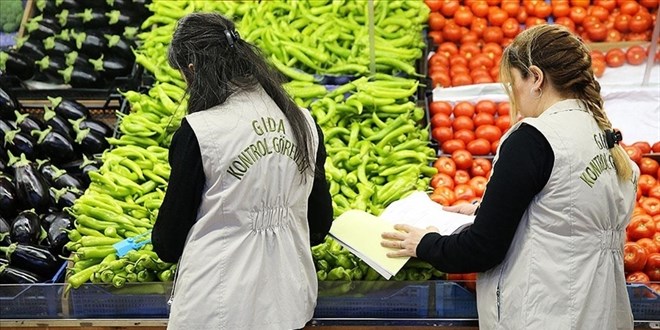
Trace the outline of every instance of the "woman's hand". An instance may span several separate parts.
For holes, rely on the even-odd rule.
[[[464,203],[452,206],[445,206],[444,205],[443,210],[450,212],[458,213],[468,215],[474,215],[475,212],[478,207],[478,204]]]
[[[419,228],[404,224],[396,224],[393,228],[399,231],[395,232],[385,232],[381,234],[381,237],[386,240],[381,241],[381,246],[392,248],[399,250],[387,253],[387,257],[417,257],[416,253],[416,249],[423,236],[430,232],[439,232],[437,228],[431,226],[424,229]]]

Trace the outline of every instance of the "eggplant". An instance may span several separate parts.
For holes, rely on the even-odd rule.
[[[13,123],[7,120],[1,119],[0,120],[0,144],[1,146],[4,142],[4,137],[7,132],[14,130],[16,130],[16,128]]]
[[[65,251],[64,246],[69,242],[68,233],[69,230],[73,229],[74,220],[70,215],[64,212],[58,212],[52,214],[54,217],[47,231],[47,238],[49,245],[49,251],[55,255],[68,255],[68,251]]]
[[[43,39],[39,39],[28,36],[28,37],[19,38],[17,42],[18,53],[28,58],[33,62],[37,60],[41,59],[46,56],[46,51],[41,40]]]
[[[58,83],[62,83],[63,79],[60,74],[59,71],[66,68],[66,60],[63,56],[56,54],[50,54],[52,55],[47,55],[43,58],[35,62],[35,64],[39,70],[47,75],[53,82]]]
[[[17,77],[21,80],[28,80],[34,76],[34,60],[24,55],[12,50],[0,52],[0,70],[3,74],[12,75]]]
[[[38,118],[27,113],[23,114],[15,110],[15,118],[16,116],[15,124],[16,128],[22,132],[28,134],[35,130],[42,130],[46,127],[44,123]]]
[[[64,9],[54,16],[58,19],[58,21],[60,26],[68,28],[83,28],[83,20],[81,16],[77,15],[79,11]]]
[[[72,187],[65,187],[60,189],[56,189],[51,186],[49,193],[50,193],[51,203],[55,206],[54,210],[62,210],[73,205],[78,198],[82,195],[82,191],[76,188]]]
[[[37,169],[48,182],[52,181],[53,179],[61,170],[50,162],[50,160],[44,159],[42,160],[36,160],[37,165]]]
[[[132,42],[137,38],[137,34],[139,33],[139,27],[128,26],[126,27],[125,27],[123,31],[122,36],[125,40],[128,40]]]
[[[19,155],[19,154],[23,154],[27,159],[32,160],[36,159],[37,154],[36,149],[36,142],[34,138],[28,134],[24,133],[18,129],[11,131],[5,133],[4,142],[4,147],[11,153]]]
[[[140,19],[132,11],[126,10],[116,10],[116,9],[104,14],[108,19],[108,25],[114,27],[122,29],[127,26],[132,25],[136,22],[136,18]]]
[[[79,65],[77,66],[89,64],[90,59],[85,55],[76,51],[73,51],[66,55],[66,62],[65,62],[67,66],[70,66]]]
[[[32,284],[44,282],[45,280],[41,277],[36,274],[8,265],[0,265],[0,284]]]
[[[44,177],[26,157],[25,154],[21,154],[20,159],[16,161],[16,157],[10,156],[10,163],[14,170],[14,182],[19,203],[22,209],[34,209],[41,214],[46,211],[50,204],[48,189],[49,187]]]
[[[106,53],[111,53],[124,59],[130,62],[134,62],[135,58],[132,48],[135,48],[135,44],[129,41],[124,40],[120,35],[111,35],[105,34],[104,36],[107,40],[107,49]],[[97,56],[90,56],[95,58],[99,56]]]
[[[88,173],[91,171],[98,171],[102,165],[102,161],[100,159],[92,158],[87,158],[87,156],[83,155],[82,159],[78,159],[66,164],[62,164],[60,167],[65,170],[70,174],[75,176],[80,179],[83,183],[84,187],[88,186],[91,182]]]
[[[12,242],[17,243],[36,244],[38,241],[41,234],[41,228],[38,215],[32,210],[24,210],[17,215],[12,221],[10,228],[10,237]]]
[[[30,36],[40,40],[54,35],[60,33],[60,28],[57,21],[50,19],[45,19],[43,15],[39,15],[32,18],[26,25],[26,29]]]
[[[76,131],[76,136],[75,141],[78,145],[80,150],[83,154],[88,155],[100,154],[104,151],[109,148],[109,144],[104,136],[88,128],[86,129],[81,129],[77,130],[74,126],[74,131]]]
[[[43,40],[44,48],[50,56],[55,55],[59,56],[64,57],[75,49],[75,45],[73,42],[57,39],[57,36],[52,36]]]
[[[73,137],[73,130],[71,124],[66,119],[61,116],[57,115],[55,111],[48,107],[44,105],[44,115],[45,125],[52,128],[55,131],[59,132],[65,136],[72,139]]]
[[[18,203],[16,189],[14,184],[8,177],[4,175],[0,175],[0,216],[9,219],[15,217],[17,213],[18,209]]]
[[[1,88],[0,89],[0,119],[7,120],[16,120],[16,115],[19,109],[18,102],[14,98]]]
[[[29,244],[12,243],[9,247],[0,247],[0,250],[5,251],[6,254],[11,266],[25,270],[50,279],[58,270],[61,266],[61,263],[58,258],[45,248]]]
[[[2,217],[0,217],[0,246],[7,246],[11,244],[10,234],[11,228],[8,222]]]
[[[60,73],[65,83],[70,84],[74,88],[82,88],[99,87],[102,85],[103,81],[100,75],[91,65],[87,63],[83,65],[78,65],[70,66],[63,70],[59,70],[58,73]]]
[[[128,61],[121,57],[110,54],[107,58],[103,55],[98,59],[90,59],[89,62],[93,65],[95,70],[103,73],[104,78],[107,80],[111,80],[119,76],[125,76],[131,73],[131,62]]]
[[[58,9],[55,4],[54,1],[50,0],[36,0],[35,4],[37,9],[43,14],[53,15],[54,14],[58,11]]]
[[[0,172],[5,173],[8,169],[8,167],[6,163],[6,159],[8,158],[5,148],[0,148]]]
[[[73,188],[81,190],[85,189],[84,185],[79,179],[63,170],[59,170],[61,171],[55,175],[52,182],[52,186],[58,189],[67,188]]]
[[[100,57],[106,47],[107,43],[105,38],[101,35],[93,33],[88,33],[82,32],[80,33],[72,32],[70,33],[75,40],[77,49],[91,58],[96,58]]]
[[[87,8],[82,11],[74,15],[81,17],[84,25],[85,29],[93,29],[108,26],[108,17],[106,17],[104,10],[97,9],[93,8]],[[89,2],[94,2],[92,1],[86,1]]]
[[[81,118],[85,118],[89,117],[89,109],[82,104],[74,100],[68,99],[64,99],[61,97],[47,97],[53,107],[56,114],[68,120],[69,119],[75,120]]]
[[[5,265],[5,266],[9,264],[9,260],[3,257],[0,257],[0,266]]]
[[[69,121],[74,129],[75,130],[89,129],[106,137],[110,137],[114,134],[114,130],[106,124],[104,122],[93,119],[88,117],[89,118],[81,118],[77,120],[69,120]]]
[[[54,130],[49,126],[46,130],[32,130],[31,135],[36,138],[38,152],[42,156],[46,156],[56,163],[65,163],[75,158],[76,156],[71,138],[66,135]]]

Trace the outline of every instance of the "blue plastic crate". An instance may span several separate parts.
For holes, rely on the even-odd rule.
[[[455,282],[435,281],[435,305],[436,317],[451,318],[476,318],[477,314],[476,295]]]
[[[162,318],[167,317],[169,312],[167,303],[171,287],[171,283],[162,283],[128,283],[122,288],[115,288],[111,285],[89,284],[85,284],[77,289],[72,289],[70,293],[71,312],[71,316],[75,318],[102,318],[106,317],[119,318],[131,318],[135,317],[150,318]]]
[[[39,319],[56,317],[61,310],[60,296],[64,286],[54,284],[62,281],[66,268],[66,263],[63,264],[53,278],[45,283],[31,284],[6,284],[0,285],[0,319],[34,318]]]
[[[632,310],[633,316],[636,321],[655,321],[660,320],[660,295],[656,292],[647,286],[642,284],[628,284],[627,287]]]
[[[348,318],[399,317],[422,318],[427,317],[429,313],[430,284],[419,282],[401,282],[379,281],[365,281],[343,282],[324,281],[319,283],[319,295],[314,316],[316,318],[337,317]]]

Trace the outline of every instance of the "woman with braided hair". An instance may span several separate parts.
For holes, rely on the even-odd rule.
[[[604,111],[599,82],[594,79],[589,51],[583,42],[563,27],[556,25],[539,25],[523,31],[503,53],[500,72],[512,104],[511,119],[519,119],[503,137],[481,205],[463,205],[446,208],[451,211],[476,215],[473,225],[463,232],[443,237],[432,227],[423,229],[397,224],[399,232],[383,233],[382,245],[399,249],[389,256],[414,256],[431,263],[440,270],[450,273],[478,272],[477,293],[479,324],[481,329],[632,329],[633,322],[623,269],[623,248],[626,227],[633,210],[639,171],[620,146],[621,133],[613,129]]]
[[[283,79],[267,62],[256,47],[241,39],[232,22],[221,15],[208,13],[192,13],[179,20],[168,51],[169,65],[181,72],[187,84],[188,113],[171,141],[169,159],[172,170],[167,190],[152,235],[154,249],[162,260],[179,263],[167,329],[300,329],[312,318],[317,298],[317,277],[310,246],[320,244],[329,231],[332,220],[332,205],[323,167],[326,157],[322,133],[307,110],[298,108],[282,87]]]

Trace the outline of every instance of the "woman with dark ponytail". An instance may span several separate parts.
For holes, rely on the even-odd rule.
[[[188,85],[188,113],[172,140],[169,159],[172,170],[167,191],[152,234],[154,249],[162,260],[178,263],[168,329],[300,329],[312,318],[317,296],[317,278],[310,247],[323,242],[332,222],[332,206],[324,170],[326,156],[322,134],[307,110],[298,108],[282,87],[283,78],[266,62],[258,49],[242,39],[233,22],[217,14],[195,13],[183,17],[178,23],[168,54],[169,65],[181,72]]]
[[[538,25],[520,33],[503,53],[500,69],[502,80],[512,103],[511,118],[516,122],[502,138],[489,181],[480,206],[468,204],[444,208],[450,211],[476,215],[473,225],[457,235],[442,236],[433,228],[423,229],[397,225],[398,233],[383,233],[382,245],[401,249],[390,256],[414,256],[432,263],[437,269],[450,273],[479,272],[476,287],[480,329],[633,329],[633,319],[625,281],[623,255],[626,227],[634,207],[639,170],[619,144],[623,136],[613,128],[605,113],[599,85],[593,75],[589,50],[580,39],[559,25]]]

